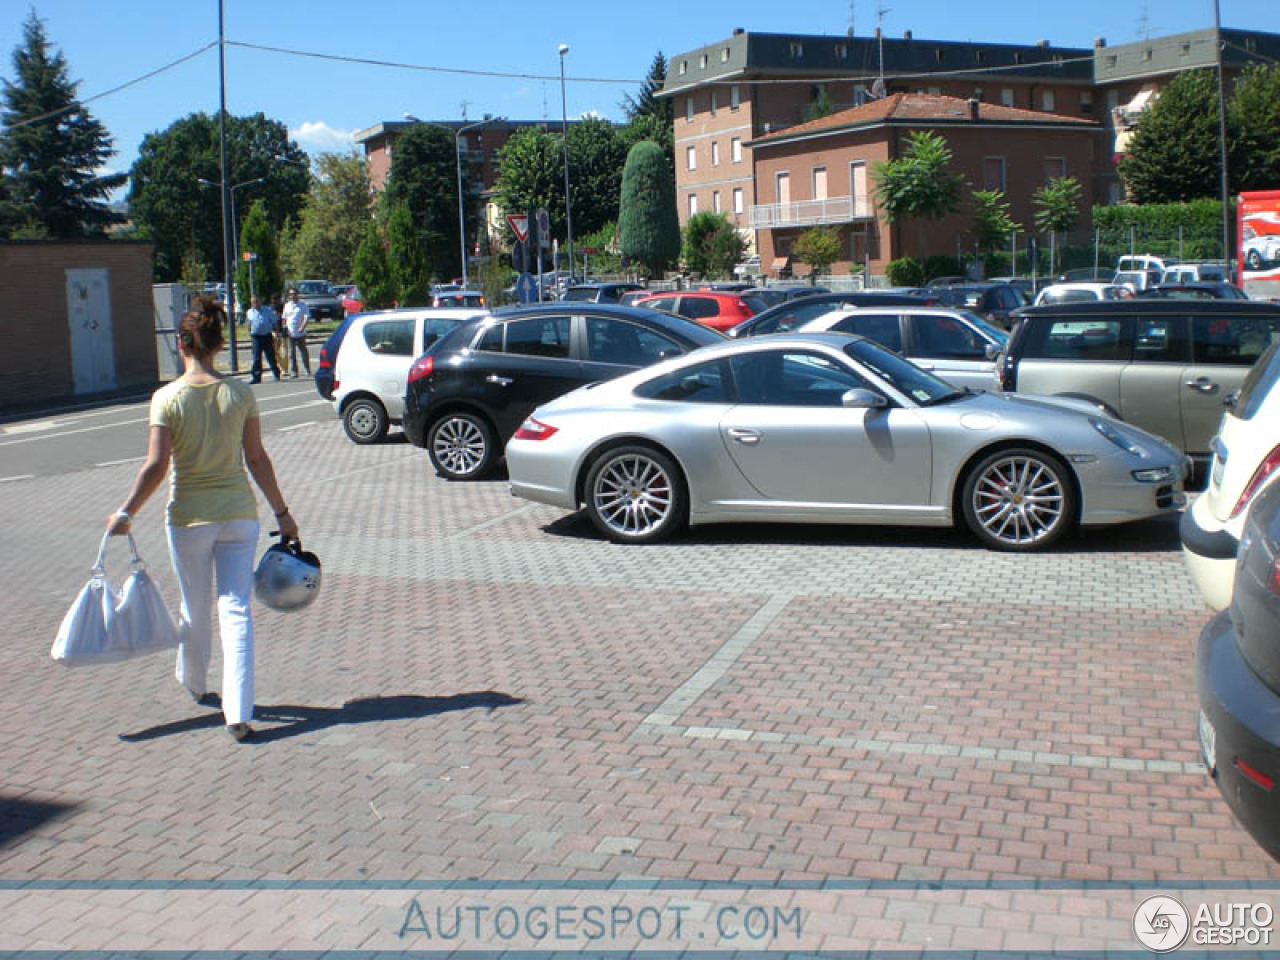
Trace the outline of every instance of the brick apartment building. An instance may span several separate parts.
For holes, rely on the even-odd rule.
[[[828,163],[824,182],[789,180],[790,198],[778,196],[778,158],[807,171],[824,165],[816,156],[803,156],[808,149],[849,151],[861,139],[867,165],[888,155],[892,138],[873,151],[865,133],[804,139],[777,137],[805,124],[813,104],[823,97],[840,112],[879,102],[879,97],[907,93],[981,103],[980,128],[995,131],[996,107],[1036,113],[1055,135],[1043,140],[1034,134],[1007,148],[973,143],[969,124],[947,131],[948,117],[937,117],[940,132],[962,136],[969,180],[980,187],[993,179],[977,156],[1004,156],[1004,179],[1015,210],[1027,201],[1014,191],[1035,189],[1051,169],[1065,168],[1085,186],[1087,204],[1117,202],[1123,197],[1115,166],[1131,124],[1164,84],[1182,70],[1215,65],[1215,32],[1207,30],[1110,48],[1099,38],[1091,48],[952,42],[915,39],[909,30],[902,38],[763,34],[736,30],[729,39],[672,57],[661,95],[673,101],[677,203],[682,226],[692,213],[710,209],[730,216],[761,255],[787,242],[786,233],[766,238],[765,232],[790,229],[779,224],[777,204],[824,195],[845,202],[810,211],[805,225],[839,226],[850,239],[849,256],[871,259],[873,272],[894,246],[878,236],[867,183],[845,172],[853,154],[838,156],[839,172]],[[1223,30],[1221,36],[1228,79],[1249,63],[1280,59],[1280,35]],[[1015,129],[1030,130],[1030,117],[1000,114]],[[873,119],[868,115],[844,119],[855,126]],[[895,127],[895,118],[885,117],[884,129]]]

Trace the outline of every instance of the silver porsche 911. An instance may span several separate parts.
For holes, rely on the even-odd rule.
[[[958,389],[869,340],[837,332],[770,336],[715,345],[611,381],[579,389],[537,409],[508,443],[506,454],[513,495],[575,511],[584,503],[596,528],[614,542],[647,543],[670,537],[686,523],[765,521],[944,526],[962,520],[988,547],[1032,551],[1053,544],[1076,525],[1114,524],[1178,509],[1188,461],[1180,451],[1152,435],[1101,415],[1079,400],[979,393]]]

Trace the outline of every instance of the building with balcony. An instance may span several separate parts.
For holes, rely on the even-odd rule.
[[[836,274],[862,269],[874,274],[883,273],[886,262],[897,257],[956,253],[958,247],[971,251],[967,218],[954,214],[937,221],[884,224],[876,216],[871,171],[876,163],[902,157],[912,133],[923,130],[944,136],[953,154],[951,169],[963,175],[974,190],[1001,190],[1009,200],[1012,219],[1023,224],[1033,223],[1032,192],[1053,179],[1069,175],[1086,182],[1094,163],[1100,125],[1097,121],[932,94],[899,93],[747,142],[758,202],[747,210],[747,224],[756,234],[762,269],[767,274],[802,274],[808,267],[791,262],[791,247],[798,235],[812,226],[834,227],[840,235],[843,258],[831,267]],[[1086,195],[1081,219],[1086,221],[1092,204]]]

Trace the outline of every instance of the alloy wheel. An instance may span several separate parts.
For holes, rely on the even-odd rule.
[[[1022,546],[1036,543],[1051,537],[1062,525],[1066,504],[1066,496],[1062,479],[1050,465],[1033,456],[1014,455],[995,460],[985,467],[972,486],[971,507],[974,517],[992,539],[1006,544]]]
[[[433,437],[432,451],[439,465],[454,475],[465,476],[475,473],[484,465],[488,457],[488,441],[481,427],[470,417],[452,417],[442,422]]]
[[[592,488],[593,506],[602,523],[611,530],[627,538],[643,537],[658,529],[670,516],[676,503],[673,480],[664,466],[648,455],[631,453],[611,460],[599,471]]]

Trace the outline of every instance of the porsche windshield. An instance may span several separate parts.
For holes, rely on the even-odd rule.
[[[952,385],[919,368],[901,357],[870,340],[857,340],[848,344],[844,349],[849,356],[885,381],[900,393],[910,398],[917,404],[928,405],[958,394]]]

